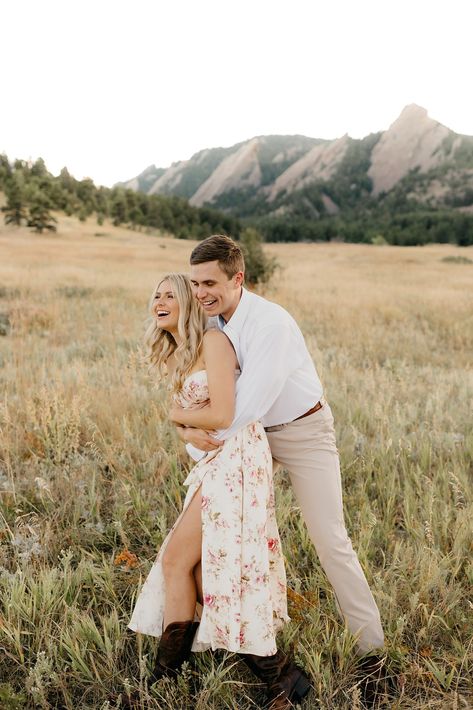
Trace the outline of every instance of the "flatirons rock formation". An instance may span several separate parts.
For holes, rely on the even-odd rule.
[[[296,135],[294,136],[267,136],[257,137],[228,148],[214,148],[201,151],[188,160],[175,163],[165,170],[153,166],[131,180],[120,184],[125,187],[136,190],[141,190],[149,194],[172,194],[188,198],[192,204],[198,206],[213,202],[221,196],[232,191],[250,190],[255,194],[261,190],[264,195],[278,176],[318,144],[327,145],[331,142]],[[152,170],[154,169],[156,177],[152,180]]]
[[[200,186],[190,199],[190,203],[196,206],[201,206],[206,203],[210,203],[219,195],[231,189],[236,190],[247,187],[259,188],[262,181],[262,172],[258,157],[258,150],[259,138],[255,138],[241,145],[239,149],[226,157],[222,161],[210,176]]]
[[[237,214],[288,214],[295,199],[305,204],[313,216],[336,214],[354,202],[347,193],[375,200],[395,189],[403,189],[408,184],[408,198],[430,204],[469,205],[468,196],[473,189],[473,137],[459,135],[428,116],[426,109],[412,104],[405,108],[387,131],[356,141],[347,135],[332,141],[299,136],[260,136],[228,148],[214,148],[201,151],[188,160],[178,162],[166,169],[151,167],[122,186],[152,194],[176,195],[187,198],[195,206],[211,205]],[[317,205],[306,195],[308,191],[318,195]]]
[[[269,192],[268,198],[271,202],[282,192],[292,192],[318,180],[323,181],[331,178],[346,152],[348,145],[348,135],[339,139],[314,146],[310,151],[295,162],[274,181]]]
[[[373,183],[373,195],[388,191],[410,171],[417,168],[421,172],[426,172],[444,162],[446,158],[442,145],[451,133],[449,129],[429,117],[426,110],[413,104],[406,107],[397,119],[382,136],[373,150],[371,157],[371,167],[367,172]],[[454,139],[453,149],[461,142],[461,137],[459,136]]]

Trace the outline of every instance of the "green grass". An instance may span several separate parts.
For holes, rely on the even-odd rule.
[[[140,360],[140,339],[148,292],[156,277],[144,237],[126,238],[138,262],[123,257],[121,245],[95,240],[92,236],[81,245],[89,259],[83,272],[56,252],[52,273],[48,259],[36,254],[54,239],[38,239],[27,261],[14,246],[13,270],[3,272],[6,294],[2,307],[9,314],[10,330],[0,341],[0,502],[0,708],[89,709],[119,707],[118,695],[140,689],[142,708],[248,709],[264,707],[264,692],[234,655],[223,652],[195,654],[177,685],[167,680],[149,689],[148,673],[156,651],[156,641],[125,630],[139,586],[184,499],[183,485],[189,463],[167,419],[164,394],[153,387]],[[288,306],[302,324],[334,411],[343,473],[347,526],[379,605],[386,633],[388,670],[397,680],[398,692],[385,706],[401,709],[470,708],[472,701],[472,494],[473,454],[471,345],[473,332],[471,293],[434,250],[373,250],[366,248],[301,246],[273,251],[286,268],[268,294]],[[300,516],[286,473],[277,474],[278,519],[287,562],[291,623],[280,636],[280,647],[292,651],[313,679],[314,690],[302,707],[347,710],[359,707],[354,641],[338,618],[333,592],[322,572]],[[170,240],[166,251],[152,252],[164,271],[181,258]],[[38,275],[34,284],[28,279],[32,265]]]

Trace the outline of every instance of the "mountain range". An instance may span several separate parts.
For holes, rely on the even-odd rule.
[[[325,140],[298,135],[288,136],[259,136],[227,148],[207,148],[195,154],[189,160],[179,161],[166,168],[151,166],[120,186],[149,194],[173,195],[186,198],[194,207],[209,206],[224,210],[242,218],[286,219],[293,216],[313,220],[330,216],[351,214],[361,206],[375,210],[385,201],[429,209],[447,208],[465,212],[473,211],[473,136],[460,135],[430,117],[424,108],[412,104],[406,107],[387,130],[357,140],[345,135],[335,140]]]

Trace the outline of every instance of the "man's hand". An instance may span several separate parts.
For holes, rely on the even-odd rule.
[[[177,426],[177,430],[178,434],[182,441],[189,443],[201,450],[207,452],[215,450],[224,444],[224,441],[217,440],[211,435],[216,432],[209,432],[195,428]]]

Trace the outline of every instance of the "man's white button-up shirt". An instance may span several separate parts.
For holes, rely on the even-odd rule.
[[[261,420],[265,427],[291,422],[314,406],[322,397],[323,389],[300,329],[290,314],[280,306],[265,299],[243,288],[240,301],[234,313],[227,323],[219,316],[217,325],[227,336],[233,344],[241,371],[236,386],[235,417],[230,428],[217,434],[219,439],[227,439],[239,430],[254,421]]]

